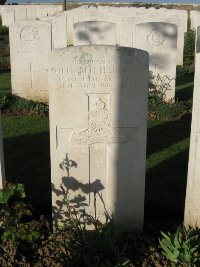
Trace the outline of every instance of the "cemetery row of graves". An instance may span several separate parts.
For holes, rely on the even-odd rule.
[[[59,6],[44,5],[43,8],[28,5],[15,7],[4,6],[0,11],[3,26],[0,27],[0,104],[2,116],[3,141],[6,181],[0,191],[0,266],[174,266],[200,266],[200,249],[198,191],[198,102],[199,30],[200,16],[198,11],[191,11],[189,18],[187,10],[152,9],[104,6],[92,7],[85,6],[62,12]]]

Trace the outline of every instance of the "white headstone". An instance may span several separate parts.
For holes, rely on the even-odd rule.
[[[57,12],[62,11],[62,5],[32,5],[27,7],[27,20],[31,20],[38,19],[44,16],[51,16],[55,14]]]
[[[63,10],[62,5],[54,5],[50,4],[46,5],[41,4],[35,5],[30,5],[24,4],[26,5],[19,4],[21,5],[8,5],[0,6],[0,16],[2,16],[3,25],[7,26],[9,27],[13,22],[17,22],[27,20],[34,20],[44,16],[53,16],[55,13]]]
[[[2,25],[5,26],[9,27],[10,25],[14,23],[15,19],[15,15],[14,10],[10,8],[5,8],[7,9],[3,9],[2,12],[1,16],[2,18]]]
[[[198,11],[193,11],[195,10],[191,11],[190,12],[191,24],[191,28],[196,30],[197,28],[200,24],[200,12]]]
[[[194,88],[193,99],[192,121],[191,128],[190,143],[189,160],[188,169],[187,188],[186,192],[185,211],[184,223],[186,227],[191,226],[200,228],[200,204],[199,206],[200,200],[200,166],[199,161],[200,163],[200,77],[199,73],[200,67],[200,43],[197,43],[196,51],[195,70]],[[197,34],[200,39],[200,27],[198,27]]]
[[[131,43],[131,39],[135,39],[134,23],[134,19],[136,24],[140,23],[155,22],[165,22],[177,25],[177,55],[176,64],[183,64],[184,33],[187,31],[187,19],[188,17],[187,10],[168,9],[164,8],[158,9],[152,8],[148,9],[140,7],[141,8],[131,7],[115,7],[99,6],[95,7],[87,6],[82,6],[65,12],[63,13],[67,16],[68,22],[68,29],[67,29],[69,37],[68,40],[71,40],[70,44],[73,44],[73,39],[70,37],[73,36],[73,29],[72,25],[79,22],[88,21],[102,21],[111,22],[116,24],[116,43],[121,46],[132,47]],[[129,19],[132,19],[132,29],[125,23],[122,21],[129,21]]]
[[[25,7],[21,7],[19,6],[18,8],[14,9],[15,15],[15,22],[20,21],[28,20],[27,19],[27,8]]]
[[[119,18],[120,17],[122,16],[124,20],[131,18],[132,18],[134,22],[134,19],[136,24],[140,23],[157,22],[165,22],[175,24],[177,27],[177,56],[176,63],[179,64],[183,64],[183,60],[184,38],[184,34],[187,30],[187,19],[188,17],[187,10],[183,10],[169,9],[163,8],[157,9],[153,8],[147,9],[143,8],[127,7],[122,7],[118,8],[116,7],[112,7],[111,12],[114,13],[118,13]],[[121,32],[123,32],[123,34],[129,34],[129,36],[132,31],[128,28],[130,27],[127,28],[122,25]],[[135,35],[135,31],[133,34],[133,39]]]
[[[40,20],[50,22],[52,26],[52,49],[59,48],[63,48],[67,46],[67,22],[66,17],[61,17],[63,16],[58,17],[54,16],[48,16],[40,18]]]
[[[47,22],[39,21],[25,21],[13,24],[10,28],[10,45],[11,69],[12,93],[20,96],[21,97],[42,101],[47,101],[48,99],[47,77],[48,63],[48,55],[51,50],[51,24]]]
[[[2,127],[1,126],[1,110],[0,112],[0,189],[4,188],[3,187],[4,182],[5,180],[5,176],[4,161],[3,145]]]
[[[159,22],[155,23],[144,23],[136,25],[136,47],[144,50],[149,53],[149,68],[152,72],[155,77],[159,74],[162,79],[166,76],[165,82],[169,80],[170,90],[166,90],[166,100],[174,99],[175,95],[175,88],[176,66],[176,61],[177,39],[177,27],[172,24]]]
[[[98,45],[100,46],[80,46],[54,50],[50,53],[49,77],[50,136],[51,142],[51,167],[53,218],[55,223],[64,222],[65,219],[61,213],[63,201],[63,189],[67,191],[71,200],[70,204],[74,203],[75,208],[81,209],[85,208],[86,213],[105,222],[104,213],[107,211],[114,216],[115,221],[121,225],[124,230],[142,230],[143,221],[145,180],[147,102],[148,88],[148,55],[145,51],[129,48]]]
[[[56,14],[58,12],[62,12],[63,10],[63,4],[62,3],[60,4],[52,5],[48,5],[48,16],[52,16]]]
[[[82,22],[76,23],[74,25],[74,45],[84,45],[99,44],[116,45],[116,25],[113,23],[101,21],[84,21],[86,22]]]
[[[108,14],[99,14],[97,9],[96,8],[92,9],[89,9],[89,12],[84,12],[84,10],[88,11],[88,9],[84,6],[83,8],[79,8],[70,10],[55,14],[55,16],[63,16],[67,17],[67,35],[68,45],[74,45],[74,44],[78,45],[80,41],[80,37],[77,36],[77,31],[85,31],[83,32],[89,31],[90,36],[91,34],[90,28],[93,27],[92,24],[96,24],[98,30],[101,32],[103,31],[104,40],[103,44],[119,44],[120,46],[120,42],[119,38],[120,34],[119,33],[121,30],[120,24],[119,17],[115,16],[115,14],[112,14],[112,16],[108,16]],[[99,39],[100,36],[97,33],[93,34],[95,36],[95,44],[97,40],[100,44],[102,44]],[[80,44],[84,44],[82,39]]]
[[[35,20],[37,17],[36,9],[33,5],[32,7],[27,8],[27,20]]]
[[[196,32],[196,53],[200,53],[200,27],[197,27]],[[198,54],[197,55],[198,57]]]

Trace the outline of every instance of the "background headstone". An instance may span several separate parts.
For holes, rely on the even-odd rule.
[[[30,6],[27,10],[27,20],[35,20],[37,18],[37,14],[36,9],[33,5],[31,8]]]
[[[105,221],[104,213],[107,211],[114,216],[115,221],[127,230],[141,230],[143,223],[145,178],[146,140],[147,103],[148,87],[148,55],[145,51],[129,48],[98,45],[100,46],[80,46],[54,50],[50,53],[49,75],[50,138],[51,142],[51,167],[53,218],[55,223],[65,223],[61,213],[63,202],[63,192],[67,191],[75,207],[79,209],[85,208],[86,213]]]
[[[84,45],[99,44],[116,45],[116,26],[114,23],[99,21],[84,21],[86,22],[82,22],[76,23],[74,25],[74,45]]]
[[[73,10],[69,10],[67,14],[67,16],[65,12],[67,11],[62,12],[58,12],[54,15],[60,17],[65,17],[67,20],[67,45],[73,45],[73,24],[74,26],[73,21]]]
[[[38,19],[44,16],[52,16],[56,13],[62,11],[63,9],[62,5],[55,5],[49,4],[45,5],[43,4],[23,5],[19,4],[21,5],[8,5],[0,6],[0,15],[2,18],[2,24],[9,27],[15,22],[17,22],[27,20],[33,20]]]
[[[11,69],[12,93],[22,97],[40,101],[48,101],[48,88],[47,81],[48,73],[47,75],[48,67],[48,55],[51,50],[51,24],[47,22],[39,21],[26,21],[22,22],[19,22],[12,25],[9,32],[10,36],[10,45]]]
[[[195,67],[194,91],[193,96],[192,122],[191,127],[190,143],[189,160],[188,169],[187,188],[186,192],[185,211],[184,223],[186,227],[191,226],[200,228],[200,163],[200,105],[200,73],[199,75],[200,67],[200,43],[197,42],[196,52]],[[198,39],[200,36],[200,26],[197,29]]]
[[[142,23],[136,25],[136,47],[144,50],[149,53],[149,69],[154,76],[160,75],[161,78],[164,79],[164,82],[170,81],[169,85],[171,89],[166,91],[166,100],[174,99],[175,95],[175,88],[176,66],[176,60],[177,38],[177,27],[172,24],[159,22],[155,23],[149,22],[151,23]]]
[[[198,11],[193,11],[195,10],[191,11],[190,12],[191,26],[191,28],[196,30],[197,28],[200,24],[200,12]]]
[[[200,27],[197,27],[196,32],[196,52],[197,54],[200,53]]]
[[[131,40],[136,38],[135,29],[135,25],[140,23],[157,22],[162,22],[174,24],[177,26],[177,47],[176,64],[183,64],[184,35],[187,30],[187,21],[188,15],[187,10],[170,9],[162,8],[158,9],[154,8],[150,8],[122,7],[100,6],[95,7],[91,6],[83,6],[67,11],[66,11],[61,14],[66,16],[68,20],[68,27],[67,31],[69,36],[70,44],[73,44],[73,38],[70,36],[73,36],[73,25],[79,22],[88,21],[105,21],[117,24],[116,25],[116,44],[122,46],[133,47]],[[129,25],[129,19],[131,22]]]
[[[15,19],[15,17],[14,10],[12,9],[7,8],[3,10],[1,15],[2,19],[2,25],[5,26],[9,27],[10,25],[14,23]]]
[[[27,8],[25,7],[21,7],[14,9],[15,17],[15,22],[23,20],[27,20]]]
[[[67,22],[66,17],[47,16],[45,17],[40,18],[41,21],[46,21],[51,23],[52,27],[52,49],[59,48],[63,48],[67,46]]]

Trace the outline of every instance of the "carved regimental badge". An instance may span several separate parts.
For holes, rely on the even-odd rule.
[[[127,133],[122,129],[118,128],[113,128],[112,125],[109,114],[108,110],[105,107],[105,103],[101,100],[99,99],[94,103],[93,108],[89,113],[89,128],[87,129],[79,129],[74,131],[71,136],[70,140],[72,143],[79,144],[88,144],[103,143],[107,144],[112,143],[117,143],[126,142],[128,139]]]
[[[40,39],[39,32],[35,27],[29,26],[24,27],[21,31],[20,36],[21,40],[25,42],[29,42],[31,43],[39,40]]]
[[[148,36],[147,38],[148,42],[151,46],[163,46],[165,42],[165,38],[161,30],[162,29],[154,28]]]

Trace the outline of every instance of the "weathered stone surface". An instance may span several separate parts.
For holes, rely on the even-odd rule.
[[[84,45],[99,44],[116,45],[116,25],[113,23],[101,21],[84,21],[86,22],[82,22],[76,23],[74,25],[74,45]]]
[[[46,21],[51,23],[52,27],[52,49],[59,48],[63,48],[67,46],[67,22],[66,17],[65,17],[48,16],[40,18],[41,21]]]
[[[27,9],[27,20],[35,20],[37,18],[37,14],[36,9],[37,8],[31,7]]]
[[[49,4],[47,5],[39,4],[37,5],[8,5],[0,6],[0,15],[2,18],[2,24],[9,27],[15,22],[17,22],[27,20],[34,20],[44,16],[51,16],[55,14],[56,12],[60,12],[63,10],[62,5],[55,5]]]
[[[64,209],[63,204],[63,197],[67,195],[71,200],[70,204],[75,206],[76,210],[85,209],[86,213],[100,219],[105,222],[105,212],[107,211],[114,216],[115,221],[127,230],[141,230],[143,223],[145,175],[146,126],[147,114],[148,76],[148,55],[145,51],[129,48],[109,46],[80,46],[55,50],[50,53],[49,75],[50,134],[51,144],[51,167],[53,218],[55,223],[64,223],[64,218],[60,211]]]
[[[81,7],[81,13],[75,11],[76,9],[71,10],[60,13],[54,14],[57,16],[62,16],[67,17],[67,35],[68,45],[74,45],[83,44],[87,42],[79,39],[77,35],[77,30],[80,31],[80,30],[85,32],[87,36],[89,35],[93,42],[98,42],[98,44],[108,44],[113,45],[120,44],[120,39],[119,41],[121,27],[119,27],[120,23],[118,17],[113,14],[108,19],[108,15],[103,13],[99,15],[96,11],[96,8],[89,11],[89,13],[84,13],[85,5],[83,10]],[[91,23],[94,25],[95,22],[97,29],[93,33],[90,31]],[[100,31],[103,37],[100,41]]]
[[[160,14],[154,13],[156,14],[148,14],[145,16],[139,16],[135,18],[134,19],[136,25],[140,23],[157,22],[169,23],[173,24],[177,26],[177,41],[176,60],[176,64],[182,65],[183,63],[183,58],[184,42],[184,38],[185,28],[182,20],[178,17],[172,14],[169,17],[168,13],[165,14],[164,12]]]
[[[10,25],[14,23],[15,16],[14,11],[15,10],[7,8],[3,10],[1,15],[2,21],[2,25],[5,26],[9,27]]]
[[[160,23],[142,23],[136,25],[136,47],[144,50],[148,52],[150,56],[149,61],[149,68],[153,75],[155,76],[159,75],[164,82],[163,85],[168,81],[170,86],[166,92],[166,100],[174,99],[175,95],[175,88],[176,66],[177,32],[177,28],[174,24],[164,23],[158,22]],[[164,92],[165,88],[163,88]]]
[[[74,36],[73,29],[73,24],[74,26],[73,19],[73,10],[69,10],[66,16],[65,10],[64,12],[59,12],[54,15],[60,17],[65,17],[67,20],[67,45],[73,45],[73,34]]]
[[[58,12],[62,11],[62,5],[32,5],[34,6],[29,6],[27,9],[27,20],[31,20],[43,17],[44,16],[51,16]]]
[[[48,63],[48,55],[51,50],[51,24],[47,22],[39,21],[34,21],[30,22],[24,21],[25,22],[14,23],[10,28],[10,44],[11,66],[12,93],[20,96],[26,98],[42,101],[47,101],[48,99],[47,77]]]
[[[3,145],[2,127],[1,126],[1,109],[0,111],[0,189],[4,188],[3,187],[3,184],[5,180],[5,176],[4,161]]]
[[[177,49],[176,64],[183,64],[184,33],[187,31],[187,21],[188,15],[186,10],[169,9],[163,8],[157,9],[153,8],[145,9],[147,8],[125,7],[119,7],[103,6],[93,7],[84,6],[67,11],[61,14],[66,16],[68,20],[68,32],[70,44],[74,44],[73,39],[73,26],[75,23],[87,21],[102,21],[116,24],[116,44],[123,46],[132,47],[131,39],[135,40],[135,30],[136,24],[140,23],[157,22],[165,22],[175,24],[177,27]],[[128,23],[131,18],[131,24]]]
[[[196,30],[197,28],[200,24],[200,12],[198,11],[194,11],[194,10],[190,12],[191,24],[191,28]]]
[[[191,226],[200,228],[200,204],[199,206],[200,200],[200,163],[199,165],[200,159],[200,77],[199,73],[200,67],[200,43],[197,43],[196,51],[195,70],[194,90],[193,97],[192,123],[191,126],[190,144],[189,159],[188,169],[187,188],[186,192],[185,211],[184,223],[186,227]],[[200,28],[199,26],[197,32],[199,38],[200,36]]]
[[[23,7],[21,7],[14,9],[15,22],[25,20],[27,20],[27,8],[22,6]]]

